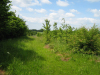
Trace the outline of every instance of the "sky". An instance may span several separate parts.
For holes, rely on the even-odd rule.
[[[29,29],[39,29],[43,28],[43,22],[45,25],[45,19],[48,19],[50,22],[51,26],[51,30],[53,30],[53,26],[54,22],[57,22],[57,25],[58,29],[61,25],[62,22],[63,24],[62,18],[66,19],[65,20],[65,23],[70,25],[70,26],[75,28],[79,28],[83,26],[87,27],[85,28],[89,28],[93,27],[94,23],[99,27],[100,27],[100,0],[10,0],[12,5],[10,11],[15,11],[16,9],[16,15],[25,20],[26,21],[26,25],[27,25]]]

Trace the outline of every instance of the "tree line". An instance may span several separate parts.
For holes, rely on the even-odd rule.
[[[27,32],[28,37],[29,36],[36,35],[36,34],[40,35],[39,32],[43,32],[45,30],[43,29],[38,29],[40,30],[34,29],[29,29]]]
[[[28,28],[26,24],[26,23],[27,22],[22,19],[16,16],[15,12],[11,11],[9,11],[11,8],[11,1],[9,0],[0,0],[0,40],[11,38],[15,38],[23,36],[25,36],[27,33]]]

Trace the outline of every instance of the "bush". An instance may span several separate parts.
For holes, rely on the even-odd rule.
[[[71,48],[69,49],[73,49],[75,52],[79,52],[91,54],[99,54],[100,52],[99,48],[100,50],[100,41],[99,43],[100,39],[100,34],[97,33],[99,32],[98,28],[95,27],[95,24],[89,31],[84,27],[81,28],[76,31],[75,35],[69,35],[68,44],[67,45]]]
[[[12,15],[10,16],[9,17],[9,21],[6,26],[7,27],[1,27],[0,32],[1,30],[0,34],[1,34],[0,38],[1,40],[4,39],[15,38],[27,35],[27,32],[28,28],[25,22],[27,22],[22,19],[18,17],[16,17],[15,13],[11,11],[9,13]]]
[[[27,33],[28,36],[36,35],[37,33],[37,31],[28,30]]]
[[[14,38],[26,35],[27,29],[28,29],[26,25],[24,20],[19,18],[20,17],[16,17],[15,12],[9,11],[10,10],[11,2],[10,0],[1,0],[0,3],[0,40],[12,38]]]
[[[28,29],[26,25],[24,20],[19,18],[20,17],[15,17],[13,15],[9,24],[8,31],[9,29],[9,38],[14,38],[26,35],[26,33]]]
[[[43,35],[39,32],[37,32],[37,36],[39,37]]]

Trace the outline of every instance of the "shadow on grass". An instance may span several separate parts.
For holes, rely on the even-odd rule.
[[[3,69],[7,69],[7,68],[9,65],[10,64],[13,62],[14,58],[16,58],[22,61],[23,62],[27,63],[28,61],[35,60],[44,60],[44,58],[40,56],[32,49],[25,48],[25,46],[26,48],[25,43],[29,43],[29,42],[34,40],[34,38],[25,37],[21,37],[21,38],[14,39],[10,39],[5,41],[5,40],[0,42],[0,68]]]

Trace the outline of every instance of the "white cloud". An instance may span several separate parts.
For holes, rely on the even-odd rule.
[[[41,10],[38,9],[33,10],[39,13],[45,13],[47,11],[44,9],[39,9]]]
[[[100,10],[95,9],[91,9],[90,12],[94,13],[94,17],[100,17]]]
[[[42,9],[38,9],[26,8],[29,12],[33,12],[44,13],[46,12],[46,10],[41,8]]]
[[[78,18],[77,20],[83,23],[86,22],[94,23],[95,21],[95,19],[91,18]]]
[[[98,19],[90,18],[84,17],[86,18],[78,18],[77,20],[79,24],[83,24],[87,26],[86,27],[90,28],[91,27],[94,25],[95,22],[97,24],[95,25],[100,24],[99,22],[100,20]]]
[[[69,5],[68,1],[65,0],[65,1],[58,0],[56,3],[57,5],[61,6],[65,7],[63,6],[68,6]]]
[[[49,19],[50,19],[51,22],[58,21],[56,22],[61,22],[59,21],[63,18],[74,17],[75,15],[71,13],[65,13],[65,11],[61,9],[57,10],[59,11],[49,10],[54,12],[52,12],[47,16],[45,16]]]
[[[14,13],[16,9],[16,14],[15,12],[16,16],[19,15],[19,12],[22,11],[22,8],[15,6],[11,6],[11,9],[8,11],[13,11]]]
[[[88,0],[86,1],[93,2],[99,2],[100,0]]]
[[[30,12],[32,12],[34,10],[31,8],[25,8]]]
[[[99,19],[90,18],[84,17],[86,18],[68,18],[70,19],[67,18],[66,17],[67,21],[66,19],[66,23],[71,25],[71,26],[76,28],[77,27],[78,28],[84,25],[86,28],[89,28],[93,26],[95,22],[97,26],[99,23],[100,25],[99,21],[100,21]]]
[[[13,6],[14,5],[19,5],[21,7],[25,7],[37,5],[41,5],[40,4],[38,0],[9,0],[12,1]]]
[[[57,13],[50,13],[49,15],[49,19],[55,19],[59,18]]]
[[[55,22],[61,23],[62,21],[61,22],[62,18],[63,18],[67,19],[65,18],[69,19],[70,17],[74,17],[75,15],[71,13],[65,13],[65,11],[61,9],[60,9],[57,11],[52,12],[47,16],[45,18],[49,19],[51,24],[53,24]],[[51,11],[53,11],[52,9]]]
[[[48,0],[39,0],[43,3],[50,4],[53,4]]]
[[[14,10],[18,11],[22,11],[22,9],[16,6],[11,6],[11,10],[14,11]]]
[[[79,12],[77,10],[73,9],[71,9],[70,12],[79,14]]]
[[[48,11],[55,12],[55,10],[54,10],[50,10]]]
[[[28,17],[21,15],[24,20],[25,18],[25,21],[37,23],[42,23],[43,21],[43,19],[42,18],[38,18]]]
[[[38,29],[42,27],[43,25],[41,24],[46,22],[44,20],[46,19],[50,20],[50,24],[53,25],[54,22],[57,22],[58,23],[57,27],[58,25],[58,29],[61,25],[62,21],[61,22],[62,18],[65,18],[65,22],[68,24],[69,24],[73,27],[78,28],[84,25],[85,25],[86,28],[90,27],[88,28],[90,28],[92,24],[92,27],[95,22],[97,26],[99,23],[100,25],[100,20],[98,19],[90,18],[86,17],[82,18],[69,18],[73,15],[70,13],[64,13],[64,15],[60,15],[60,12],[59,14],[58,11],[54,12],[53,12],[46,16],[42,17],[38,17],[32,18],[34,17],[28,17],[21,15],[23,19],[26,19],[24,20],[28,22],[27,23],[31,24],[29,26],[31,27],[30,30],[31,28],[32,30],[32,25],[34,29],[34,25],[36,28],[36,25]],[[66,15],[65,14],[69,15],[68,14],[70,15],[70,17],[65,17]],[[51,25],[52,30],[53,28]]]
[[[75,17],[75,15],[71,13],[66,13],[66,17]]]
[[[60,9],[58,11],[59,14],[64,14],[66,12],[64,10]]]

